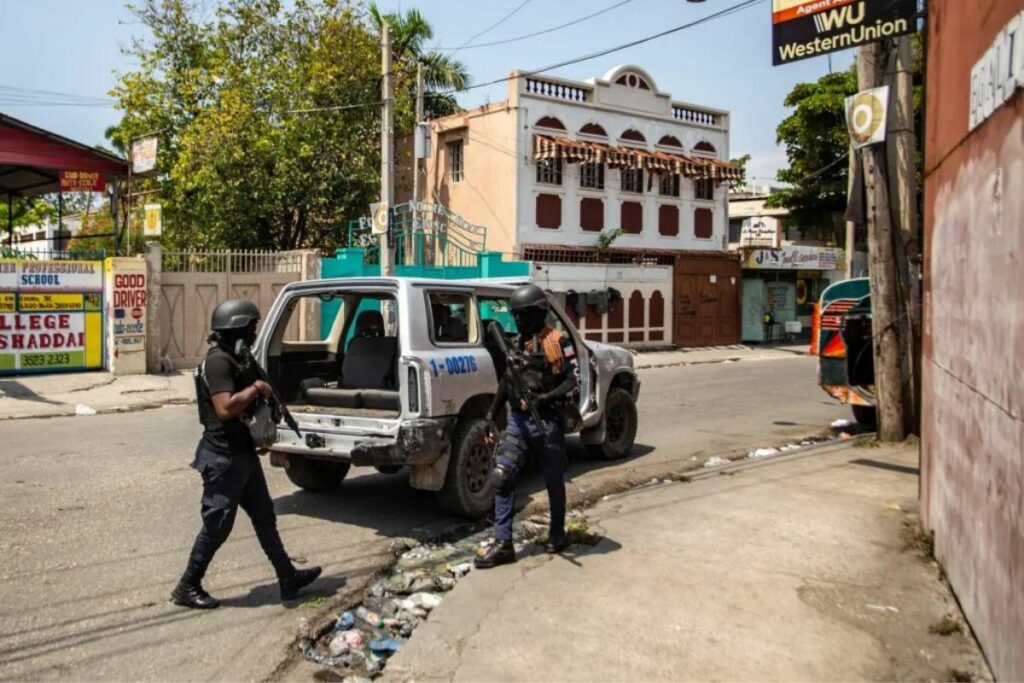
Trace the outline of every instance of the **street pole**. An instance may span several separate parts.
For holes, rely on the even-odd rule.
[[[422,63],[417,62],[416,87],[415,120],[418,135],[418,128],[424,117],[424,81]],[[413,202],[420,202],[420,159],[414,155],[413,194]]]
[[[903,383],[904,351],[900,338],[899,303],[900,293],[886,169],[885,150],[884,145],[876,144],[861,148],[866,188],[869,261],[871,288],[872,326],[879,441],[884,442],[901,442],[905,437],[902,387]],[[859,89],[863,91],[881,85],[883,66],[881,56],[881,46],[877,43],[869,43],[858,48],[857,63]]]
[[[855,236],[856,224],[850,221],[845,221],[845,279],[849,280],[854,277],[854,252],[856,243]],[[851,147],[849,151],[848,166],[848,184],[847,197],[851,196],[854,183],[854,179],[856,164],[856,151]]]
[[[391,39],[389,25],[385,21],[382,27],[382,114],[381,139],[381,201],[387,208],[389,212],[393,209],[394,197],[393,82],[392,71]],[[389,221],[388,231],[381,235],[380,252],[381,275],[385,277],[393,275],[394,269],[394,256],[391,248],[392,228]]]

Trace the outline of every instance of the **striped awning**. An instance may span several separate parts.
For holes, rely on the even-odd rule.
[[[603,163],[615,168],[644,169],[654,174],[677,173],[691,179],[711,179],[717,182],[742,180],[742,169],[718,160],[657,151],[653,152],[626,147],[614,147],[603,143],[540,135],[534,135],[533,161],[560,159],[568,163]]]

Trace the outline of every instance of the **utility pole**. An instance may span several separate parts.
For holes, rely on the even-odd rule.
[[[424,80],[422,63],[417,62],[416,87],[415,118],[415,125],[417,129],[417,136],[419,133],[419,126],[422,122],[424,117]],[[414,167],[413,180],[413,202],[420,202],[420,160],[415,154],[415,149],[413,163]]]
[[[918,203],[916,176],[916,141],[913,96],[912,62],[913,58],[912,39],[909,35],[894,39],[895,47],[888,56],[885,81],[891,92],[890,121],[886,144],[889,190],[895,227],[896,254],[902,294],[900,315],[900,332],[909,362],[905,368],[906,376],[903,388],[905,415],[908,431],[916,432],[920,412],[918,399],[920,395],[921,283],[918,275],[920,263],[920,246],[918,236]]]
[[[901,296],[887,178],[885,147],[881,145],[872,145],[861,148],[866,189],[869,257],[870,266],[873,349],[879,430],[879,439],[883,442],[899,442],[905,438],[903,391],[904,346],[900,337],[899,300]],[[881,86],[884,66],[881,56],[881,46],[877,42],[863,45],[858,49],[857,62],[859,89],[863,90]]]
[[[381,201],[390,213],[394,204],[394,141],[393,118],[393,87],[391,41],[389,25],[384,21],[382,28],[382,113],[381,140]],[[388,230],[381,235],[380,252],[381,275],[385,277],[391,276],[394,271],[394,255],[391,247],[392,239],[392,227],[389,220]]]
[[[850,279],[854,277],[854,257],[856,242],[855,238],[856,224],[850,221],[845,221],[845,279]],[[856,155],[857,151],[850,147],[848,161],[848,184],[847,197],[851,196],[854,183],[855,170],[857,162]]]

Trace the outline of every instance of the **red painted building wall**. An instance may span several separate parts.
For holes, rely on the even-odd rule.
[[[1016,57],[1004,61],[997,107],[972,129],[972,70],[995,43],[1024,45],[1024,30],[1011,42],[999,38],[1023,20],[1024,0],[929,0],[928,5],[928,68],[925,155],[925,260],[922,458],[922,512],[925,524],[935,532],[935,551],[999,680],[1024,680],[1024,90],[1007,78]],[[975,103],[980,83],[975,77]]]

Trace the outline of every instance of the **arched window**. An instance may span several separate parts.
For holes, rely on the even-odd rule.
[[[697,152],[702,152],[708,154],[717,154],[717,150],[713,145],[706,141],[701,141],[694,146],[693,150]]]
[[[658,145],[667,147],[682,148],[683,146],[679,139],[675,137],[670,135],[665,135],[658,141]]]
[[[628,306],[628,324],[629,330],[628,341],[633,342],[644,341],[645,313],[645,303],[643,295],[639,290],[634,290],[630,296]]]
[[[650,337],[650,341],[660,341],[664,339],[664,332],[660,329],[654,328],[664,328],[664,300],[662,295],[659,291],[655,291],[652,296],[650,302],[650,328],[651,326]]]
[[[607,137],[607,133],[603,127],[594,123],[588,123],[582,127],[579,132],[581,134],[604,137]]]
[[[651,87],[643,77],[635,73],[630,72],[620,75],[615,82],[619,85],[624,85],[628,87],[646,90],[650,90]]]
[[[608,341],[613,343],[618,342],[623,342],[625,339],[624,326],[625,328],[625,308],[624,303],[621,297],[613,298],[609,303],[608,318]]]
[[[646,139],[642,133],[635,129],[629,129],[620,134],[620,140],[641,143],[645,143]]]
[[[557,118],[549,116],[544,116],[535,123],[535,127],[552,129],[562,131],[566,131],[564,124]]]

